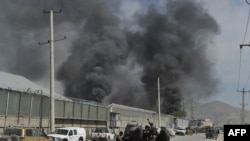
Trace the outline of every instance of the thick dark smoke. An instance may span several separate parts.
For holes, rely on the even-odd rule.
[[[60,38],[66,35],[68,39],[59,43],[55,43],[57,78],[64,85],[64,94],[67,96],[107,103],[117,103],[155,110],[157,101],[157,78],[160,77],[161,93],[161,102],[162,112],[171,113],[181,108],[181,102],[184,97],[204,97],[212,95],[216,93],[217,80],[213,75],[213,65],[208,60],[206,56],[206,49],[211,43],[213,38],[219,31],[217,23],[207,12],[202,5],[191,0],[168,0],[164,9],[159,9],[154,3],[148,7],[142,6],[140,11],[131,17],[133,22],[124,21],[120,8],[124,3],[124,1],[112,0],[75,0],[71,1],[61,0],[50,1],[42,0],[34,2],[31,0],[7,0],[1,4],[1,10],[0,18],[5,20],[1,24],[5,34],[0,33],[2,42],[0,47],[6,54],[1,53],[1,66],[2,70],[7,71],[25,76],[32,80],[40,80],[47,76],[49,71],[49,55],[48,46],[38,46],[38,42],[49,40],[49,15],[43,14],[41,10],[53,8],[56,9],[61,8],[63,12],[54,16],[55,38]]]
[[[166,8],[166,13],[163,14],[158,12],[154,7],[149,8],[147,15],[138,15],[139,26],[143,28],[143,33],[132,34],[130,35],[129,46],[137,58],[138,62],[144,67],[143,74],[141,79],[144,84],[147,91],[147,95],[150,100],[150,105],[155,105],[157,98],[155,95],[157,87],[157,78],[160,77],[161,87],[161,96],[163,99],[161,104],[164,108],[164,112],[170,113],[180,108],[181,101],[183,97],[195,96],[202,97],[214,94],[216,88],[217,82],[212,73],[212,64],[207,60],[205,52],[208,44],[211,39],[212,35],[216,34],[219,30],[217,25],[213,18],[206,13],[199,4],[193,3],[189,1],[168,1]]]

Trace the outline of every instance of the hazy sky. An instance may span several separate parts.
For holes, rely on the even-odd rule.
[[[246,26],[250,7],[245,0],[193,0],[200,2],[205,9],[216,21],[219,27],[219,33],[213,36],[211,43],[206,49],[206,54],[209,60],[213,65],[212,71],[213,77],[219,80],[217,93],[210,97],[206,97],[203,101],[213,100],[216,99],[240,107],[242,93],[237,92],[237,88],[242,91],[244,87],[246,91],[250,90],[250,82],[248,80],[250,72],[250,67],[249,63],[250,55],[250,48],[244,47],[241,54],[241,68],[240,65],[240,51],[239,44],[243,44],[244,34],[246,33],[245,43],[250,43],[250,29],[246,31]],[[48,53],[47,49],[48,45],[40,46],[36,43],[48,40],[49,26],[49,16],[42,13],[42,7],[38,4],[49,5],[45,2],[39,1],[41,3],[30,2],[27,0],[13,0],[9,1],[5,0],[0,7],[0,22],[2,29],[0,36],[0,50],[0,63],[1,71],[17,72],[27,76],[34,81],[46,87],[49,87],[48,78],[48,71],[49,66],[44,62],[48,61]],[[88,11],[83,10],[90,8],[95,4],[87,1],[85,7],[77,7],[79,3],[70,3],[76,7],[75,12],[65,11],[64,16],[56,15],[55,19],[63,24],[58,24],[55,30],[56,38],[61,38],[67,34],[68,40],[56,43],[55,53],[56,69],[67,59],[69,52],[71,46],[80,45],[82,42],[76,42],[81,32],[86,32],[85,29],[79,32],[80,27],[85,24],[85,20],[79,20],[77,15],[80,11],[88,16]],[[114,16],[107,20],[104,18],[104,24],[109,24],[113,26],[117,26],[117,20],[115,16],[120,18],[119,26],[136,30],[140,30],[139,24],[133,24],[137,21],[132,17],[138,11],[142,13],[146,11],[149,5],[153,4],[163,11],[166,0],[127,0],[120,3],[118,9],[114,8]],[[129,74],[134,73],[138,76],[131,75],[131,79],[140,77],[137,74],[142,72],[142,68],[139,65],[129,72],[130,68],[123,69],[127,64],[133,66],[129,61],[134,59],[127,59],[126,65],[121,65],[117,68]],[[114,39],[119,41],[124,38],[124,34],[117,27],[112,27],[113,32],[108,31],[106,34],[112,35],[117,33],[121,35]],[[249,102],[250,96],[246,92],[245,99],[245,103],[249,105],[245,108],[250,109]],[[56,88],[57,92],[62,93],[62,86],[57,81]],[[26,46],[30,48],[29,50],[23,50],[21,46]],[[20,62],[30,62],[25,65],[20,65]],[[40,59],[30,59],[30,55],[35,58],[40,57]],[[104,8],[104,15],[109,13]],[[112,6],[117,6],[113,0]],[[117,77],[123,74],[116,73]],[[18,61],[12,61],[13,57]],[[126,81],[127,78],[120,77]],[[32,12],[24,8],[29,8]],[[31,72],[36,72],[33,76]],[[71,7],[66,5],[65,8]],[[87,6],[88,2],[91,6]],[[67,18],[71,18],[68,22]],[[99,67],[96,71],[100,71]],[[124,46],[126,49],[126,42]],[[7,47],[14,47],[12,48],[5,48]],[[56,1],[60,3],[60,0]],[[77,23],[76,25],[71,23]],[[24,55],[29,54],[29,56]],[[36,66],[38,64],[41,66]],[[136,83],[140,84],[141,82]]]
[[[209,12],[217,21],[220,27],[221,31],[219,35],[215,37],[214,44],[214,48],[208,54],[215,63],[216,72],[221,82],[220,87],[221,91],[212,99],[217,99],[236,106],[240,106],[242,99],[242,94],[237,92],[238,88],[241,92],[244,87],[248,92],[250,89],[250,84],[248,80],[250,69],[249,58],[250,60],[250,48],[246,47],[243,47],[241,55],[241,68],[240,65],[240,50],[239,45],[243,43],[247,22],[250,7],[245,0],[201,0],[207,8]],[[245,40],[246,44],[250,42],[250,32],[248,28]],[[248,104],[247,107],[249,110],[249,93],[246,93],[245,98],[245,102]],[[240,71],[240,77],[238,76]]]

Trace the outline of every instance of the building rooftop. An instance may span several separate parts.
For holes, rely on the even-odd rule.
[[[1,72],[0,70],[0,87],[1,89],[10,90],[18,91],[22,92],[26,92],[39,94],[50,97],[50,90],[39,85],[33,82],[22,76],[17,75],[4,72]],[[55,92],[55,99],[62,100],[73,101],[64,96]]]

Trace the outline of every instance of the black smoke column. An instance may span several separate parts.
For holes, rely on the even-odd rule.
[[[164,13],[157,11],[155,7],[150,7],[146,15],[137,15],[139,23],[143,30],[134,34],[129,34],[129,46],[137,58],[138,62],[144,67],[142,81],[145,85],[145,87],[150,104],[156,109],[157,97],[157,77],[159,76],[161,80],[161,103],[162,111],[166,113],[172,113],[175,111],[180,109],[183,97],[196,96],[202,97],[211,95],[216,89],[217,80],[212,76],[212,64],[208,61],[205,53],[206,49],[214,34],[218,33],[219,30],[217,24],[213,18],[203,9],[201,5],[189,0],[185,1],[177,0],[173,1],[169,0],[166,6],[166,12]]]

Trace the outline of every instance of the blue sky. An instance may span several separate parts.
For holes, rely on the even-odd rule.
[[[250,84],[247,78],[250,71],[249,63],[250,55],[250,48],[246,47],[243,48],[241,56],[241,68],[240,65],[240,51],[239,44],[243,43],[244,36],[246,28],[248,15],[250,7],[245,0],[220,0],[220,2],[213,0],[208,1],[206,0],[199,0],[205,3],[204,5],[212,16],[216,19],[220,27],[221,31],[219,35],[215,37],[214,44],[214,48],[208,52],[211,59],[215,64],[216,73],[221,82],[220,85],[220,92],[215,96],[210,99],[216,99],[230,104],[236,106],[240,107],[241,102],[242,94],[237,92],[237,89],[241,90],[245,87],[245,90],[250,90]],[[244,44],[245,43],[249,43],[250,39],[250,32],[248,28]],[[245,101],[248,105],[247,107],[249,110],[249,95],[247,92]],[[238,76],[240,71],[240,77]]]

